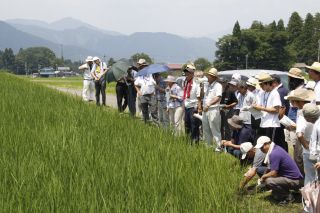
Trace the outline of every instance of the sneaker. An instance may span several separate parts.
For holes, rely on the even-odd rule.
[[[279,202],[278,205],[282,206],[287,205],[294,202],[295,199],[294,198],[292,195],[293,194],[289,194],[287,198]]]
[[[222,149],[220,147],[216,147],[215,150],[215,152],[222,152]]]

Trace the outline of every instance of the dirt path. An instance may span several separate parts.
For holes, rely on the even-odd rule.
[[[48,86],[48,87],[64,92],[72,94],[78,96],[82,97],[82,90],[69,88],[65,88],[52,86]],[[117,108],[117,103],[116,96],[114,95],[106,94],[106,105],[111,106],[109,107]]]

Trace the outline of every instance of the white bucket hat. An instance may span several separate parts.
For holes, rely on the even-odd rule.
[[[166,79],[163,81],[168,82],[174,82],[175,84],[176,80],[175,77],[170,75],[168,75]]]
[[[137,63],[139,65],[148,65],[145,59],[141,58],[140,58]]]
[[[252,77],[250,77],[246,82],[247,85],[251,86],[256,87],[258,83],[258,80],[256,78]]]
[[[94,57],[93,57],[92,61],[93,59],[93,61],[100,60],[100,58],[96,56]]]
[[[88,62],[92,62],[93,61],[93,57],[91,56],[87,56],[86,60],[84,61]]]

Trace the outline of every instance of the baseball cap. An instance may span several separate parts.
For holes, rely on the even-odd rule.
[[[245,142],[240,145],[240,150],[242,154],[241,160],[242,158],[242,160],[246,158],[247,153],[253,148],[253,146],[251,142]]]
[[[265,136],[262,136],[258,138],[257,143],[255,147],[256,148],[260,149],[265,143],[267,143],[271,142],[271,139],[269,137]]]

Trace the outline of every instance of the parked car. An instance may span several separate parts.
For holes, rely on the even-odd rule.
[[[270,70],[252,69],[249,69],[245,70],[234,70],[220,71],[219,73],[219,77],[223,77],[228,80],[231,80],[233,74],[237,73],[241,75],[241,80],[245,81],[249,78],[251,77],[255,77],[257,75],[262,72],[265,72],[271,74],[271,75],[276,74],[280,77],[281,81],[284,86],[284,87],[288,88],[288,77],[287,72],[282,71]]]

